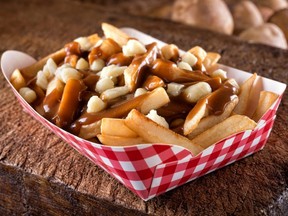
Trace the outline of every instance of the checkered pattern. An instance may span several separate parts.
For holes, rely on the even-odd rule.
[[[128,188],[143,199],[147,200],[159,195],[181,185],[218,169],[250,155],[262,149],[267,141],[276,117],[275,113],[281,101],[281,96],[262,118],[256,129],[239,133],[231,136],[206,149],[202,153],[195,157],[187,150],[178,146],[158,144],[149,144],[125,147],[111,147],[93,143],[75,136],[59,128],[41,116],[24,101],[17,91],[13,88],[15,94],[26,112],[28,113],[70,144],[72,147],[109,173],[117,179]]]

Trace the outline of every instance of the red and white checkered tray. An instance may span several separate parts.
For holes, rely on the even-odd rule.
[[[57,127],[38,114],[19,94],[10,83],[9,79],[14,69],[18,68],[22,68],[36,62],[33,58],[23,53],[16,51],[7,51],[2,55],[1,62],[1,67],[4,75],[23,108],[28,113],[63,139],[79,152],[101,167],[117,179],[144,200],[148,200],[163,193],[236,161],[257,152],[263,148],[270,134],[276,115],[276,111],[280,103],[286,85],[266,78],[261,78],[261,89],[274,92],[281,95],[262,118],[255,129],[242,132],[231,136],[211,146],[195,157],[187,150],[181,147],[174,145],[152,144],[143,144],[134,146],[122,147],[114,147],[106,146],[88,141],[75,136]],[[136,30],[129,28],[125,28],[122,30],[146,44],[156,41],[160,47],[165,43],[158,40]],[[247,79],[251,74],[222,65],[220,67],[224,69],[228,72],[228,77],[233,77],[240,83]]]

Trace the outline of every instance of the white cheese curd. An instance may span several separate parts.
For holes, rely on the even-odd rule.
[[[81,70],[85,70],[89,69],[89,64],[85,59],[81,58],[77,61],[76,65],[76,69]]]
[[[43,89],[44,90],[46,90],[48,85],[48,80],[45,73],[41,70],[39,71],[38,71],[36,79],[36,85]]]
[[[146,89],[142,88],[137,88],[134,94],[134,97],[137,97],[146,93],[148,91]]]
[[[80,37],[74,40],[74,41],[78,43],[79,43],[81,51],[89,51],[92,46],[92,45],[87,37]]]
[[[174,96],[178,96],[181,92],[184,87],[184,85],[183,84],[173,83],[174,82],[167,84],[167,90],[166,90],[169,95]]]
[[[96,83],[95,90],[96,92],[101,93],[109,89],[114,88],[114,83],[110,78],[106,77],[101,79]]]
[[[189,52],[184,53],[181,57],[182,59],[182,61],[187,63],[191,66],[193,66],[197,63],[198,59],[197,60],[196,56]]]
[[[98,96],[92,96],[89,100],[87,104],[87,112],[90,113],[98,112],[104,109],[105,109],[106,105],[106,103],[101,100]]]
[[[66,82],[70,79],[75,79],[80,80],[82,78],[82,74],[75,69],[71,67],[71,68],[68,67],[66,68],[61,69],[61,72],[60,72],[62,80],[64,83],[68,83]]]
[[[165,118],[162,117],[158,115],[156,110],[150,110],[150,112],[145,116],[150,119],[156,123],[166,128],[169,128],[169,125],[165,119]]]
[[[227,72],[221,69],[218,69],[214,71],[211,75],[213,77],[220,77],[223,81],[223,79],[227,79]]]
[[[188,102],[195,103],[201,98],[211,93],[212,91],[212,90],[209,84],[205,82],[200,82],[198,83],[197,83],[188,87],[183,90],[183,95],[184,93],[185,98]]]
[[[125,95],[129,92],[129,88],[126,86],[119,86],[121,87],[117,87],[105,90],[101,95],[101,99],[106,101],[111,100],[115,98],[119,97],[123,95]]]
[[[34,90],[33,90],[28,87],[24,87],[20,89],[19,92],[20,94],[25,100],[26,101],[30,104],[36,100],[37,96]]]
[[[103,60],[99,58],[99,59],[94,60],[90,66],[90,69],[93,71],[97,71],[95,72],[100,71],[101,71],[105,65],[105,64],[104,60]]]
[[[192,67],[186,62],[182,61],[178,63],[177,62],[177,66],[181,69],[183,69],[187,70],[192,71]]]
[[[128,41],[127,44],[122,47],[123,55],[126,56],[134,56],[138,54],[142,54],[146,52],[147,51],[145,47],[142,43],[137,40],[132,39]]]
[[[128,67],[126,66],[121,66],[121,67],[116,65],[112,65],[114,64],[107,66],[103,68],[100,74],[101,79],[102,78],[106,77],[113,78],[117,77],[123,74],[125,69]]]

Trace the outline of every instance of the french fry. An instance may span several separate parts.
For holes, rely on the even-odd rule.
[[[195,145],[199,145],[205,149],[212,145],[212,144],[216,143],[224,138],[242,131],[249,130],[253,130],[256,126],[258,124],[251,119],[246,116],[238,115],[233,115],[220,123],[214,126],[200,134],[190,141]]]
[[[176,62],[179,58],[179,50],[177,46],[173,44],[168,44],[166,45],[161,48],[161,52],[164,58],[164,59],[169,60],[175,61]]]
[[[240,92],[238,96],[239,96],[239,101],[237,105],[233,111],[236,114],[242,115],[246,115],[248,111],[250,103],[249,105],[249,100],[251,92],[252,89],[254,84],[257,77],[257,75],[255,72],[253,75],[240,86]]]
[[[10,81],[16,90],[18,91],[22,88],[26,86],[26,82],[19,69],[15,69],[17,70],[14,70],[10,78]]]
[[[206,130],[221,122],[230,116],[232,111],[235,107],[237,104],[239,100],[238,97],[236,97],[228,104],[227,105],[224,111],[221,115],[212,115],[205,117],[202,119],[201,120],[197,126],[191,133],[187,135],[189,139],[192,139]]]
[[[101,133],[102,135],[115,136],[131,138],[135,138],[138,137],[137,133],[136,133],[130,129],[130,128],[125,125],[125,121],[124,119],[110,118],[103,118],[101,121]]]
[[[221,57],[221,55],[217,53],[213,52],[207,52],[207,54],[203,62],[202,62],[206,69],[208,69],[213,66],[218,62]]]
[[[260,119],[266,112],[276,100],[276,99],[280,96],[272,92],[265,91],[261,91],[259,100],[258,105],[254,114],[253,115],[252,119],[256,122],[258,122]]]
[[[95,137],[99,134],[101,133],[101,128],[100,130],[101,122],[102,121],[97,121],[97,122],[87,125],[83,125],[81,128],[78,136],[84,139],[89,139]]]
[[[203,73],[194,72],[192,74],[191,71],[189,71],[179,68],[175,63],[171,62],[161,59],[157,58],[153,63],[151,72],[162,79],[167,82],[175,82],[177,83],[188,82],[203,81],[208,79],[211,78]]]
[[[118,43],[116,43],[113,39],[109,38],[108,38],[104,40],[103,41],[99,46],[92,48],[91,52],[90,52],[88,57],[89,63],[92,66],[95,67],[95,65],[93,66],[93,62],[96,61],[96,62],[99,61],[100,58],[102,60],[96,64],[101,64],[97,67],[103,66],[104,68],[105,62],[111,55],[122,52],[121,51],[121,48]],[[101,65],[102,64],[104,65]]]
[[[49,58],[52,58],[56,64],[58,64],[62,61],[63,61],[66,55],[64,48],[63,48],[45,57],[33,64],[20,70],[22,74],[25,78],[29,80],[30,79],[36,76],[37,72],[43,68],[43,67],[46,63]]]
[[[101,40],[101,36],[100,38],[98,34],[93,34],[87,37],[87,38],[89,42],[91,47],[92,47],[97,44],[97,42]]]
[[[196,46],[192,48],[187,52],[189,52],[196,56],[198,60],[200,60],[202,62],[204,61],[207,55],[207,53],[203,48],[199,46]]]
[[[138,88],[143,76],[144,69],[148,66],[156,59],[157,55],[156,56],[158,49],[156,43],[151,43],[153,44],[150,44],[148,49],[147,52],[139,57],[133,59],[132,63],[130,64],[128,68],[125,69],[124,73],[124,77],[126,85],[129,87],[130,92],[134,91]]]
[[[121,47],[127,43],[130,37],[125,33],[118,28],[110,24],[106,23],[102,23],[102,29],[106,38],[110,38],[112,39],[120,45]]]
[[[112,146],[128,146],[140,144],[147,143],[143,138],[138,136],[139,137],[127,137],[115,136],[100,134],[98,134],[97,137],[101,142],[102,144]]]
[[[206,97],[198,101],[194,108],[189,112],[185,120],[185,122],[183,128],[184,135],[187,135],[193,131],[197,126],[202,118],[206,115],[207,115],[207,101]]]
[[[151,93],[153,92],[153,94],[149,95],[142,103],[139,109],[143,114],[147,114],[150,110],[159,108],[170,102],[170,99],[166,91],[161,87],[154,89]]]
[[[156,89],[158,87],[164,87],[165,85],[164,81],[160,78],[156,76],[151,75],[149,76],[148,76],[143,84],[143,86],[145,89],[150,91]]]
[[[135,132],[141,137],[148,142],[155,143],[172,144],[181,146],[189,150],[193,155],[197,155],[198,154],[203,150],[199,145],[195,144],[193,144],[190,140],[185,137],[170,130],[156,123],[148,118],[138,111],[134,109],[133,108],[128,115],[125,120],[125,123],[129,128]]]
[[[79,95],[85,88],[85,86],[82,81],[81,81],[74,79],[69,79],[65,85],[62,97],[57,114],[56,123],[56,125],[60,127],[64,127],[71,123],[72,120],[77,110],[79,102]]]
[[[197,126],[202,118],[206,116],[212,112],[212,114],[216,115],[221,114],[224,112],[226,107],[231,101],[232,100],[237,97],[238,89],[238,85],[233,82],[236,80],[230,79],[229,79],[219,88],[217,90],[198,100],[196,104],[188,114],[185,120],[184,126],[183,129],[184,135],[187,135],[191,133]]]
[[[73,68],[75,68],[78,60],[80,58],[76,55],[68,55],[70,56],[66,56],[64,60],[64,63],[70,64]]]

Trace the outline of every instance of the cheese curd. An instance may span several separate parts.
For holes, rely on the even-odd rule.
[[[76,69],[81,70],[85,70],[89,69],[89,64],[84,58],[80,58],[77,62],[76,65]]]
[[[178,63],[177,62],[177,66],[181,69],[183,69],[187,70],[192,71],[192,70],[191,66],[186,62],[182,61]]]
[[[198,61],[196,57],[192,53],[188,52],[185,53],[181,56],[182,62],[186,62],[187,63],[191,66],[194,66],[197,62]]]
[[[125,95],[129,92],[129,88],[126,86],[119,86],[121,87],[117,87],[105,90],[101,95],[102,96],[100,96],[102,100],[108,101],[118,97],[121,96]]]
[[[89,51],[90,49],[93,45],[93,43],[92,45],[87,37],[80,37],[74,40],[74,41],[79,43],[81,51]]]
[[[89,100],[87,104],[87,112],[89,113],[93,113],[98,112],[106,108],[106,103],[101,100],[98,96],[92,96]]]
[[[220,77],[222,80],[227,79],[227,72],[221,69],[218,69],[214,71],[211,75],[213,77]]]
[[[165,119],[165,118],[162,117],[158,115],[156,110],[152,110],[145,116],[147,117],[156,123],[166,128],[169,128],[169,125]]]
[[[174,96],[178,96],[181,92],[184,87],[184,85],[183,84],[175,83],[171,82],[173,83],[169,83],[167,86],[167,90],[166,90],[169,95]]]
[[[120,67],[116,65],[112,65],[114,64],[107,66],[103,68],[100,74],[100,78],[109,77],[107,78],[112,78],[117,77],[123,74],[125,69],[128,67],[126,66],[124,66]]]
[[[37,73],[36,84],[36,85],[43,89],[44,90],[46,90],[48,85],[48,80],[45,73],[41,70]]]
[[[205,82],[199,82],[184,89],[183,92],[184,95],[186,100],[191,103],[195,103],[201,98],[211,93],[212,91],[212,90],[209,84]]]
[[[100,71],[101,71],[105,65],[105,64],[104,60],[103,60],[99,58],[99,59],[94,60],[90,66],[90,69],[93,71],[97,71],[95,72]]]
[[[43,68],[43,71],[45,75],[47,78],[48,79],[52,78],[54,75],[57,69],[57,65],[52,58],[49,58]]]
[[[207,55],[207,53],[203,48],[199,46],[196,46],[192,48],[187,52],[189,52],[198,58],[202,61],[204,61]]]
[[[76,79],[78,80],[82,78],[82,74],[75,69],[71,67],[65,67],[61,69],[59,73],[60,73],[61,80],[65,83],[70,79]]]
[[[99,93],[105,92],[104,91],[109,89],[114,88],[114,84],[113,80],[109,79],[111,78],[106,77],[101,79],[96,83],[95,91]]]
[[[37,98],[37,96],[34,90],[33,90],[28,87],[24,87],[20,89],[19,92],[20,94],[25,100],[26,101],[30,104],[36,100]]]
[[[147,51],[145,47],[142,43],[137,40],[132,39],[128,41],[127,44],[122,47],[123,52],[124,56],[133,56],[138,54],[142,54],[146,52]]]
[[[146,93],[148,91],[146,89],[142,88],[137,88],[134,94],[134,97],[137,97]]]

